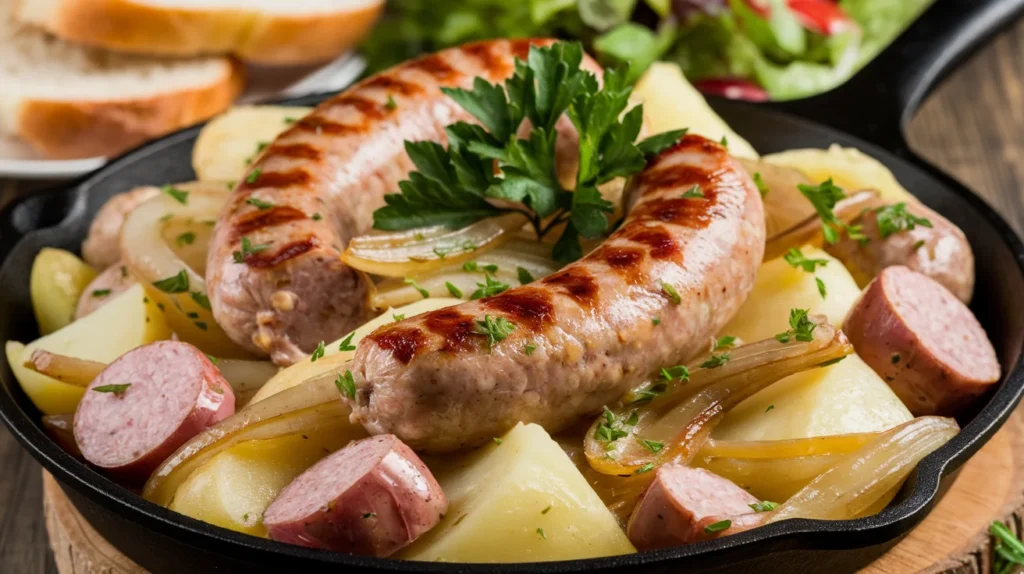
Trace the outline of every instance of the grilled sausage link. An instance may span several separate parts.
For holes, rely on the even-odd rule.
[[[698,136],[688,136],[658,156],[631,183],[628,218],[610,238],[589,255],[540,281],[507,290],[501,294],[410,318],[378,329],[359,344],[352,368],[357,385],[353,418],[374,434],[393,433],[415,449],[440,453],[478,444],[500,435],[519,421],[537,422],[552,433],[614,401],[660,366],[679,363],[695,354],[730,319],[750,292],[764,250],[765,230],[762,200],[752,180],[722,146]],[[485,332],[501,318],[515,326],[492,340]],[[697,184],[704,197],[682,197]]]
[[[322,340],[334,340],[369,318],[365,287],[356,272],[338,260],[349,238],[370,230],[373,211],[383,205],[384,194],[398,191],[398,184],[414,167],[404,148],[404,140],[446,142],[445,127],[457,121],[473,121],[469,114],[441,92],[441,87],[470,87],[477,76],[496,84],[513,74],[515,57],[526,59],[531,45],[549,45],[554,40],[499,40],[470,44],[413,60],[374,76],[321,104],[308,116],[297,121],[268,147],[239,184],[218,220],[208,257],[207,280],[214,317],[232,339],[252,352],[267,354],[278,364],[290,364],[302,358]],[[583,64],[592,71],[600,68],[588,57]],[[243,237],[251,249],[242,250]]]

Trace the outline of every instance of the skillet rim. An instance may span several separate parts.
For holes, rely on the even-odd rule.
[[[1024,394],[1024,344],[994,394],[956,437],[921,461],[914,472],[916,479],[906,497],[875,515],[855,520],[831,521],[801,519],[787,520],[716,540],[668,549],[617,556],[566,561],[503,564],[439,564],[363,557],[299,547],[223,529],[160,507],[121,487],[61,450],[17,403],[9,392],[0,392],[0,416],[16,438],[64,487],[68,487],[121,518],[189,546],[213,550],[225,544],[253,553],[247,560],[254,561],[265,555],[312,561],[319,565],[345,565],[363,569],[408,572],[577,572],[639,566],[687,560],[713,561],[716,555],[751,544],[772,544],[775,550],[833,550],[868,547],[898,538],[922,520],[936,501],[942,478],[955,471],[989,439],[1007,419]],[[892,158],[940,182],[953,194],[968,203],[1012,253],[1019,272],[1024,276],[1024,245],[1006,221],[983,200],[951,177],[915,156],[901,157],[875,144],[789,113],[743,103],[712,100],[715,107],[741,107],[748,113],[777,116],[805,131],[823,131],[841,135],[869,156]],[[162,152],[166,146],[196,137],[201,125],[160,138],[111,162],[100,170],[52,193],[75,194],[74,202],[63,220],[52,226],[33,229],[20,238],[12,253],[25,241],[58,229],[84,215],[89,188],[127,167]],[[293,106],[320,101],[327,93],[288,101]],[[0,274],[5,274],[13,264],[9,258],[0,267]],[[858,533],[857,540],[844,541],[843,534]]]

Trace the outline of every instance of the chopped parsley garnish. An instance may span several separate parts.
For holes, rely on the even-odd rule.
[[[453,297],[461,299],[463,295],[462,291],[451,282],[446,282],[445,285],[448,291]]]
[[[822,221],[822,228],[825,240],[832,245],[839,241],[839,232],[846,229],[846,225],[834,215],[833,210],[837,202],[846,197],[844,191],[833,183],[832,177],[816,186],[799,184],[798,189],[812,204]]]
[[[816,268],[820,266],[823,267],[827,265],[829,261],[826,259],[814,259],[808,258],[802,253],[800,249],[794,248],[790,248],[783,258],[790,266],[811,273],[815,272]]]
[[[127,266],[122,265],[120,268],[121,277],[123,278],[127,278],[128,276],[128,271],[126,267]]]
[[[153,286],[162,291],[168,293],[180,293],[189,291],[189,278],[186,270],[182,269],[175,275],[152,283]]]
[[[708,525],[703,529],[706,534],[713,534],[727,529],[731,527],[732,521],[728,519],[719,521],[712,524]]]
[[[463,271],[470,272],[481,272],[493,274],[498,271],[498,266],[494,264],[487,264],[481,265],[476,261],[468,261],[463,264]]]
[[[187,200],[189,193],[188,191],[182,190],[171,185],[165,185],[161,187],[161,191],[183,205],[187,204]]]
[[[385,104],[385,107],[390,110],[394,110],[397,109],[397,103],[393,97],[392,95],[389,95],[387,100]]]
[[[726,364],[730,358],[730,354],[726,352],[716,354],[712,353],[710,357],[699,365],[702,368],[718,368]]]
[[[298,120],[298,118],[290,117],[285,117],[284,119],[284,123],[289,125],[292,124],[296,123]]]
[[[184,232],[176,237],[175,242],[179,247],[193,244],[196,238],[195,232]]]
[[[681,304],[681,297],[675,287],[670,284],[666,282],[662,281],[661,283],[662,291],[668,296],[672,303],[677,305]]]
[[[542,539],[547,540],[546,534],[545,533],[543,529],[538,527],[536,530],[537,533]]]
[[[775,406],[773,405],[774,404],[770,405],[766,408],[765,413],[770,412],[768,411],[774,410]]]
[[[521,285],[531,283],[535,280],[531,273],[526,269],[522,267],[517,267],[517,271],[518,279]]]
[[[209,354],[205,354],[205,355],[212,364],[217,365],[218,363],[218,358],[214,356]]]
[[[186,316],[192,319],[198,319],[199,317],[198,313],[194,312],[189,312],[185,314],[187,315]]]
[[[503,317],[493,317],[489,315],[485,315],[483,321],[476,321],[473,330],[474,334],[485,335],[488,339],[488,348],[491,349],[496,343],[504,340],[515,330],[516,325]]]
[[[919,240],[914,243],[912,247],[915,252],[926,244],[926,240]]]
[[[352,351],[356,350],[356,346],[351,344],[355,333],[354,332],[349,334],[346,338],[342,340],[339,346],[339,351]]]
[[[650,471],[654,469],[654,462],[649,462],[640,467],[637,471],[635,471],[634,475],[638,475],[643,474]]]
[[[756,503],[749,504],[749,507],[757,513],[768,512],[773,510],[779,506],[779,504],[775,502],[766,500]]]
[[[247,175],[245,179],[246,183],[251,184],[255,184],[259,179],[263,171],[259,168],[256,168]]]
[[[695,184],[689,190],[682,194],[681,198],[704,198],[705,196],[700,186]]]
[[[269,248],[269,244],[252,245],[248,237],[241,237],[241,247],[240,251],[234,251],[232,255],[235,263],[244,263],[247,257],[253,254],[261,252]]]
[[[736,336],[723,336],[715,341],[712,351],[731,348],[735,346],[736,340]]]
[[[318,212],[315,212],[311,217],[311,219],[315,221],[319,221],[323,219],[322,215]]]
[[[899,353],[893,353],[891,356],[891,364],[898,364],[901,360],[901,354]]]
[[[662,378],[668,381],[676,380],[685,381],[689,380],[690,375],[688,367],[684,365],[678,365],[672,367],[662,368],[660,372]]]
[[[524,352],[527,356],[531,356],[536,349],[536,345],[532,344],[533,343],[529,343],[524,346]]]
[[[335,384],[341,394],[351,399],[355,399],[355,385],[354,378],[350,370],[346,370],[344,374],[339,374],[335,380]]]
[[[405,319],[405,314],[393,314],[393,318],[395,322],[399,322]]]
[[[209,299],[207,295],[201,292],[196,291],[190,293],[192,300],[199,306],[205,309],[210,310],[212,309]]]
[[[124,393],[131,385],[131,383],[126,383],[124,384],[113,384],[101,385],[93,388],[92,390],[96,392],[107,393],[112,393],[116,395],[120,395]]]
[[[409,278],[404,278],[404,284],[412,286],[424,299],[429,298],[430,294],[427,290],[423,288],[414,280]]]
[[[661,321],[659,317],[653,317],[652,319],[652,323],[655,327],[656,326],[660,325]]]
[[[813,340],[813,332],[816,327],[815,323],[809,320],[808,316],[809,310],[805,309],[795,309],[791,309],[789,321],[791,329],[787,331],[777,334],[774,338],[783,343],[788,343],[792,337],[801,342],[809,342]]]
[[[509,285],[501,282],[494,278],[488,273],[485,277],[485,283],[481,283],[477,282],[478,289],[471,295],[470,299],[474,300],[495,295],[500,293],[508,289]]]
[[[724,147],[728,148],[728,143],[727,136],[723,135],[719,143]]]
[[[617,419],[612,411],[605,406],[602,415],[603,420],[598,425],[595,431],[594,437],[598,440],[611,443],[619,439],[628,436],[629,432],[623,429],[624,426],[635,426],[638,421],[638,416],[635,410],[624,422]]]
[[[111,289],[98,289],[92,291],[92,296],[98,298],[107,296],[111,293]]]
[[[760,172],[755,172],[752,178],[762,198],[763,198],[771,191],[765,183]]]
[[[315,362],[319,359],[323,357],[325,353],[325,341],[320,341],[311,356],[310,361]]]
[[[267,210],[273,207],[274,205],[273,203],[264,201],[254,197],[250,197],[244,202],[255,207],[260,210]]]
[[[664,444],[662,442],[649,440],[645,439],[638,439],[641,444],[645,447],[651,452],[655,454],[659,452],[664,448]]]
[[[886,238],[893,234],[903,231],[907,231],[915,229],[917,225],[930,228],[933,227],[932,223],[926,218],[916,216],[908,211],[906,202],[901,202],[896,204],[877,208],[875,211],[879,232],[882,239]]]
[[[818,291],[824,300],[827,296],[827,289],[825,284],[823,280],[819,277],[815,277],[815,281],[817,286]]]
[[[554,229],[564,229],[553,247],[553,257],[563,264],[583,256],[580,238],[598,238],[608,231],[613,204],[602,197],[597,186],[617,178],[627,177],[644,169],[647,159],[676,143],[684,131],[665,132],[635,144],[643,123],[642,106],[628,109],[631,92],[626,70],[606,71],[602,83],[582,67],[583,49],[580,43],[560,42],[548,47],[531,47],[526,61],[516,60],[514,75],[497,86],[477,77],[471,89],[441,88],[479,123],[458,122],[447,127],[448,148],[430,141],[405,142],[406,151],[417,169],[399,184],[401,193],[385,195],[385,206],[374,212],[374,228],[395,231],[438,225],[457,230],[479,220],[514,211],[525,213],[540,238]],[[573,191],[563,187],[557,176],[555,150],[559,135],[554,126],[562,116],[568,116],[578,132],[579,165]],[[525,138],[518,137],[519,127],[528,119],[532,129]]]
[[[549,505],[541,511],[542,516],[543,515],[545,515],[552,509],[552,505]]]

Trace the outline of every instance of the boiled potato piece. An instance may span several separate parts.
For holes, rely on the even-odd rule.
[[[665,62],[659,62],[652,65],[636,84],[634,92],[643,102],[647,126],[652,134],[677,129],[687,128],[689,133],[697,134],[719,142],[725,136],[731,154],[738,157],[756,159],[760,156],[751,145],[728,126],[707,103],[702,94],[687,81],[677,65]]]
[[[795,168],[803,172],[816,183],[832,178],[834,183],[848,192],[867,189],[878,191],[882,199],[892,203],[907,201],[913,197],[896,179],[892,172],[879,161],[854,148],[845,148],[833,143],[828,150],[816,149],[796,149],[765,156],[761,159],[766,162]]]
[[[498,441],[453,462],[449,459],[430,466],[449,500],[449,510],[441,522],[401,554],[401,558],[425,561],[463,562],[528,562],[578,559],[636,552],[613,516],[561,448],[539,425],[520,423]]]
[[[297,120],[307,115],[313,108],[277,106],[238,106],[231,109],[210,121],[200,132],[193,149],[193,168],[199,180],[226,181],[236,181],[242,177],[251,161],[257,156],[262,145],[271,142]]]
[[[733,440],[777,440],[885,430],[911,419],[910,413],[882,379],[854,353],[834,365],[794,375],[772,385],[746,400],[731,411],[713,434],[715,438]],[[807,258],[826,259],[829,263],[812,274],[792,267],[781,258],[764,263],[761,267],[752,293],[722,334],[735,335],[748,342],[769,338],[788,329],[789,309],[798,308],[826,315],[832,324],[841,325],[846,315],[861,293],[853,279],[840,262],[819,249],[806,247],[801,250]],[[822,279],[827,289],[827,296],[822,299],[814,277]]]
[[[9,363],[23,389],[39,410],[46,414],[68,414],[74,412],[81,395],[81,389],[71,389],[69,385],[26,369],[22,365],[36,348],[73,357],[108,363],[130,350],[151,342],[170,338],[171,334],[155,304],[147,298],[141,285],[135,285],[94,312],[51,334],[30,343],[23,348],[19,357],[12,358],[11,353],[18,350],[8,342],[7,349]]]
[[[35,257],[30,274],[30,292],[32,305],[41,334],[46,335],[58,330],[72,322],[77,302],[86,286],[96,277],[97,271],[69,251],[51,248],[43,248]]]
[[[176,491],[169,508],[183,514],[224,528],[258,536],[267,536],[262,522],[262,514],[282,489],[296,477],[329,453],[342,448],[351,440],[366,437],[366,432],[359,426],[342,419],[336,424],[298,434],[270,439],[243,442],[218,454],[194,471]]]
[[[325,371],[336,369],[353,358],[355,350],[340,351],[340,345],[349,335],[325,345],[324,357],[315,362],[301,361],[281,371],[267,382],[252,398],[251,403],[257,402],[277,393],[297,385]],[[352,338],[349,344],[355,346],[365,336],[371,333],[379,327],[395,321],[395,314],[410,317],[438,309],[462,303],[462,300],[453,298],[428,298],[396,308],[391,308],[376,318],[357,328],[350,334]]]

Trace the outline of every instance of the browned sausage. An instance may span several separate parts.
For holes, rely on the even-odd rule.
[[[120,234],[126,215],[139,205],[160,193],[159,187],[143,186],[111,197],[101,208],[91,223],[87,237],[81,246],[84,260],[98,270],[106,269],[121,259],[119,243]]]
[[[161,341],[134,349],[110,363],[88,387],[77,409],[74,419],[74,437],[85,459],[128,486],[141,485],[161,462],[185,442],[204,429],[234,414],[235,399],[232,389],[205,355],[190,344],[172,341]]]
[[[844,234],[836,245],[825,244],[826,251],[843,261],[862,287],[885,268],[894,265],[903,265],[926,275],[939,282],[966,304],[970,301],[975,281],[974,260],[973,252],[962,230],[944,217],[916,201],[910,201],[907,207],[908,213],[930,220],[932,227],[917,225],[914,229],[893,233],[885,238],[881,237],[875,209],[866,212],[852,222],[863,226],[863,232],[869,242],[863,243]]]
[[[447,499],[431,473],[413,451],[392,435],[382,435],[356,441],[323,459],[298,477],[281,492],[264,513],[263,523],[274,540],[310,547],[374,556],[388,556],[411,542],[437,524],[447,510]]]
[[[952,415],[983,393],[1000,378],[1000,364],[983,328],[968,308],[935,280],[901,265],[885,268],[868,286],[845,320],[843,328],[861,358],[886,381],[914,415]]]
[[[374,434],[393,433],[415,449],[442,452],[478,444],[500,435],[520,421],[539,423],[552,433],[615,400],[658,367],[682,362],[703,348],[709,338],[727,322],[749,294],[763,253],[765,226],[761,198],[752,180],[721,145],[698,136],[689,136],[657,157],[633,180],[628,219],[603,245],[577,262],[537,282],[482,299],[424,314],[382,327],[361,341],[351,368],[357,384],[353,418]],[[514,328],[501,340],[489,340],[487,321],[508,321]],[[682,197],[694,185],[700,186],[704,197]]]
[[[741,531],[760,525],[765,515],[754,512],[753,506],[761,501],[727,479],[703,469],[676,465],[667,465],[659,468],[653,481],[642,496],[628,523],[627,533],[630,540],[638,550],[651,550],[687,544]]]
[[[398,184],[414,167],[404,148],[404,140],[446,142],[445,127],[457,121],[474,121],[469,114],[441,92],[442,87],[469,87],[477,76],[495,84],[513,74],[515,57],[526,58],[531,45],[548,45],[554,40],[498,40],[470,44],[412,60],[374,76],[318,106],[310,115],[296,122],[267,149],[239,184],[220,217],[209,250],[206,280],[215,318],[232,339],[252,352],[267,354],[278,364],[292,364],[313,350],[320,341],[336,339],[369,318],[366,287],[357,274],[338,259],[348,240],[371,229],[373,211],[383,205],[383,195],[398,191]],[[243,237],[267,248],[234,261]],[[592,70],[600,70],[589,57],[583,64]],[[249,199],[259,200],[258,206],[247,203]]]
[[[127,267],[118,262],[108,267],[89,283],[78,300],[74,316],[76,320],[89,314],[116,298],[120,294],[134,286],[137,282],[128,272]]]

